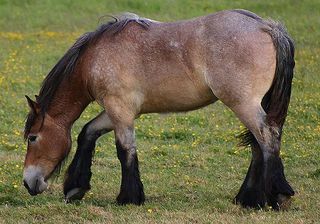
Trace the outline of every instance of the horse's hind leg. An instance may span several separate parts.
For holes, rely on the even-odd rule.
[[[262,177],[263,175],[263,155],[258,143],[255,140],[251,143],[252,157],[250,165],[244,181],[237,196],[235,197],[234,202],[242,204],[245,207],[263,207],[266,202],[266,197],[264,191],[264,182]]]
[[[64,193],[66,201],[77,200],[81,200],[85,193],[90,189],[91,169],[92,159],[94,151],[96,140],[102,135],[112,130],[113,126],[109,118],[105,112],[102,112],[95,118],[86,124],[83,128],[79,135],[77,140],[78,146],[73,160],[67,170],[65,179],[64,184]]]
[[[239,203],[245,207],[264,207],[266,203],[267,203],[275,209],[278,209],[285,206],[285,203],[294,193],[291,187],[285,179],[282,162],[279,156],[280,152],[280,146],[281,132],[280,128],[269,125],[266,118],[267,116],[260,104],[247,102],[243,105],[239,105],[233,109],[242,122],[243,122],[252,134],[246,136],[252,139],[246,139],[250,142],[252,150],[252,160],[245,180],[238,194],[235,199],[235,203]]]

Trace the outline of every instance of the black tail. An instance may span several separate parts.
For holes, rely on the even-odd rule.
[[[262,21],[267,24],[271,28],[263,30],[270,35],[273,41],[276,51],[276,65],[275,74],[274,78],[273,83],[269,90],[265,95],[263,99],[261,104],[267,115],[266,122],[267,120],[268,125],[273,126],[279,128],[280,134],[281,137],[282,128],[286,118],[291,94],[291,87],[295,63],[294,58],[294,45],[293,41],[289,36],[285,28],[282,24],[270,20]],[[241,141],[240,145],[245,146],[249,145],[256,141],[252,133],[248,130],[247,130],[240,134]]]

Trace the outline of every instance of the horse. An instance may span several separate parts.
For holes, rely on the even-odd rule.
[[[24,137],[27,142],[27,151],[24,164],[23,179],[24,184],[30,194],[35,195],[42,193],[48,186],[47,181],[61,165],[71,149],[71,127],[91,101],[96,101],[102,108],[102,112],[84,126],[77,139],[77,148],[73,159],[66,172],[63,189],[66,202],[81,200],[90,188],[92,159],[97,139],[108,132],[114,131],[117,156],[121,165],[121,181],[120,192],[116,200],[119,205],[131,204],[142,205],[146,199],[140,177],[138,159],[135,141],[134,122],[141,114],[152,113],[186,112],[210,105],[219,100],[232,110],[246,128],[240,136],[242,145],[250,146],[252,151],[251,163],[242,186],[234,199],[235,203],[247,208],[262,208],[268,205],[277,211],[290,201],[295,192],[285,178],[283,165],[280,155],[281,136],[289,105],[295,63],[294,58],[294,43],[281,23],[264,19],[253,13],[245,10],[236,9],[222,11],[193,19],[166,23],[140,17],[134,14],[123,14],[100,26],[94,31],[83,34],[56,64],[43,81],[40,91],[35,101],[26,96],[30,109],[25,124]]]

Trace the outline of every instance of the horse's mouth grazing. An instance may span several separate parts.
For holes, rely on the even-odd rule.
[[[28,191],[31,196],[35,196],[39,194],[40,194],[47,189],[48,185],[48,181],[49,179],[57,177],[60,173],[61,169],[64,159],[62,159],[55,167],[50,174],[45,177],[41,176],[38,176],[36,179],[34,185],[33,183],[31,188],[28,183],[24,180],[23,182],[25,187]]]
[[[41,193],[45,190],[46,190],[48,185],[46,181],[44,180],[40,182],[37,178],[35,185],[35,186],[32,190],[29,186],[26,181],[24,181],[24,185],[28,191],[31,196],[34,196]]]
[[[35,178],[31,179],[24,179],[23,183],[26,188],[31,196],[34,196],[41,193],[47,189],[48,185],[44,178],[41,176],[35,176]]]

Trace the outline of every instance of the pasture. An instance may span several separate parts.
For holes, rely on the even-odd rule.
[[[318,0],[297,1],[293,0],[252,1],[244,0],[234,2],[223,0],[213,1],[197,0],[156,0],[80,1],[0,0],[0,223],[126,223],[303,223],[314,223],[320,221],[320,79],[319,75],[320,35],[320,4]],[[38,93],[40,84],[55,63],[82,33],[95,29],[99,23],[107,21],[103,15],[127,11],[160,21],[171,21],[199,16],[225,9],[243,8],[254,12],[263,17],[269,17],[283,22],[296,44],[296,65],[291,102],[284,132],[281,155],[284,162],[286,177],[296,192],[291,207],[286,211],[275,212],[268,208],[261,210],[248,210],[232,204],[232,200],[239,190],[249,166],[251,154],[249,148],[240,148],[236,146],[238,142],[236,137],[244,127],[229,109],[219,102],[200,110],[186,113],[161,115],[155,114],[142,115],[135,123],[141,176],[146,195],[146,203],[142,206],[118,206],[115,201],[120,185],[120,164],[117,158],[112,132],[98,140],[93,166],[92,188],[81,202],[70,204],[64,204],[62,189],[64,171],[50,183],[50,189],[38,196],[32,198],[22,184],[22,172],[26,145],[23,139],[23,127],[28,108],[24,95],[32,96]],[[72,129],[73,149],[66,164],[71,161],[76,145],[76,138],[83,125],[102,110],[99,106],[93,102],[85,111]]]

